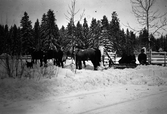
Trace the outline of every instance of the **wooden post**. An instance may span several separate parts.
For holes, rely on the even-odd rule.
[[[152,61],[152,59],[151,61],[152,57],[152,52],[150,48],[149,53],[149,61],[148,61],[150,65]]]
[[[166,66],[166,51],[164,54],[164,66]]]
[[[100,44],[99,49],[101,53],[101,60],[100,65],[103,69],[104,65],[104,49],[106,51],[104,46],[102,44],[101,46]]]

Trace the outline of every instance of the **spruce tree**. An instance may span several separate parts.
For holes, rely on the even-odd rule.
[[[90,28],[90,32],[89,45],[90,47],[97,48],[99,46],[100,42],[99,37],[100,39],[101,31],[101,22],[98,20],[97,22],[96,19],[93,18],[91,22]]]
[[[56,45],[58,47],[60,47],[60,43],[58,43],[59,35],[59,30],[57,25],[55,21],[56,21],[54,13],[50,8],[49,11],[48,10],[47,15],[44,14],[42,19],[41,28],[42,45],[43,50],[48,50],[54,48],[51,46]]]
[[[15,25],[11,27],[10,32],[10,42],[7,43],[10,43],[10,51],[12,54],[13,55],[20,55],[20,47],[21,49],[20,45],[21,47],[20,42],[19,31],[16,25]]]
[[[109,37],[109,31],[108,33],[109,29],[109,23],[107,18],[104,14],[102,21],[101,19],[102,28],[101,26],[102,30],[102,32],[100,38],[100,44],[104,46],[107,50],[108,51],[112,51],[113,50],[112,47],[112,43],[109,39],[110,35]]]
[[[68,38],[67,40],[68,36],[67,38],[68,34],[67,36],[67,31],[64,26],[62,26],[59,31],[60,37],[59,36],[58,43],[59,41],[62,46],[64,50],[70,49],[69,48],[68,46],[67,48],[68,42]]]
[[[75,29],[75,40],[78,45],[82,47],[86,46],[85,45],[83,41],[83,32],[82,34],[83,29],[82,26],[79,21],[78,22]]]
[[[83,32],[83,41],[85,45],[85,48],[88,48],[89,46],[89,29],[86,18],[84,18],[83,29],[82,34]]]
[[[112,44],[113,46],[113,51],[117,51],[118,55],[119,54],[123,53],[121,52],[122,50],[121,51],[121,46],[125,45],[123,44],[122,43],[122,37],[120,36],[124,36],[123,35],[120,29],[120,25],[118,16],[116,12],[114,11],[112,14],[112,20],[110,21],[109,28],[110,41],[114,44]]]
[[[21,25],[21,49],[22,47],[21,53],[24,54],[30,54],[31,52],[30,51],[33,46],[33,36],[32,32],[33,34],[32,27],[31,23],[32,23],[29,19],[28,13],[26,12],[24,12],[24,16],[22,18],[20,23],[21,23],[20,27]]]
[[[68,43],[67,47],[71,47],[77,43],[76,41],[75,32],[75,26],[73,22],[72,17],[71,19],[67,26],[67,39]]]
[[[40,43],[41,45],[40,40],[41,42],[40,35],[40,29],[39,20],[37,19],[34,25],[33,31],[33,35],[34,39],[33,46],[36,50],[40,50]]]

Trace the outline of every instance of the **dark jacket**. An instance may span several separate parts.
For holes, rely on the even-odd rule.
[[[140,53],[138,57],[138,59],[139,63],[143,65],[146,64],[147,60],[147,55],[144,53]]]

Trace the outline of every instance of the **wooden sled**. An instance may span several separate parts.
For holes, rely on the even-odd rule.
[[[136,68],[137,66],[137,64],[115,64],[113,65],[114,69],[119,69],[132,68]]]

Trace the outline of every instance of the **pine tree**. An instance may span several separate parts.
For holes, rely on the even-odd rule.
[[[10,32],[10,42],[7,43],[10,43],[10,51],[12,55],[20,55],[20,50],[21,46],[20,42],[19,31],[16,25],[15,25],[11,27]]]
[[[59,31],[60,36],[58,40],[58,43],[59,41],[62,46],[64,50],[66,50],[70,48],[66,45],[68,45],[68,41],[67,36],[68,38],[67,31],[63,25]]]
[[[99,38],[100,40],[101,30],[101,22],[98,20],[97,22],[96,19],[93,18],[91,22],[90,28],[90,32],[89,45],[90,47],[97,48],[99,46],[100,42],[100,41]]]
[[[33,40],[32,27],[31,23],[32,23],[29,19],[29,17],[27,13],[28,12],[24,12],[24,16],[22,18],[20,24],[21,22],[21,41],[22,47],[21,45],[22,49],[21,53],[26,54],[30,54],[30,50],[33,46]]]
[[[104,14],[102,21],[101,19],[102,27],[102,32],[100,38],[100,45],[103,45],[107,50],[108,51],[112,51],[113,50],[112,47],[112,43],[109,39],[109,31],[108,33],[109,29],[109,23],[107,18]]]
[[[122,45],[125,45],[123,44],[122,43],[122,37],[124,36],[121,31],[120,29],[120,25],[118,16],[116,12],[114,11],[112,14],[112,20],[110,21],[109,28],[110,41],[114,44],[112,44],[113,46],[113,51],[117,51],[118,55],[119,54],[123,53],[121,52],[122,50],[121,49]]]
[[[71,19],[67,26],[67,39],[68,43],[67,47],[71,47],[75,44],[76,44],[75,30],[75,26],[73,22],[72,17]]]
[[[48,50],[54,48],[51,46],[55,45],[59,47],[61,45],[58,43],[59,35],[59,30],[57,25],[55,21],[56,21],[55,16],[53,11],[49,9],[49,12],[48,10],[47,15],[44,14],[42,18],[41,29],[42,45],[43,50]]]
[[[33,31],[34,35],[33,33],[34,41],[33,46],[35,49],[40,50],[40,46],[41,42],[40,44],[41,39],[40,38],[40,27],[38,19],[37,19],[34,25]]]
[[[148,32],[145,27],[144,29],[140,31],[139,35],[139,39],[141,46],[142,47],[146,47],[148,50],[149,44],[148,46],[149,43],[148,36]]]
[[[82,47],[86,46],[85,45],[83,41],[83,32],[82,34],[83,29],[82,26],[79,21],[78,22],[75,29],[75,35],[74,33],[75,37],[76,44],[77,44]]]
[[[46,29],[47,27],[47,17],[45,13],[44,13],[42,17],[40,28],[40,38],[39,49],[42,50],[44,49],[44,45],[43,42],[46,36],[45,37],[46,34],[44,33],[48,30]]]
[[[9,31],[5,31],[5,27],[2,25],[0,25],[0,32],[1,30],[0,35],[0,46],[1,44],[0,49],[0,54],[5,53],[6,53],[6,42],[7,44],[6,37],[6,32],[7,32]]]
[[[4,45],[3,43],[4,46],[4,49],[3,49],[5,53],[11,54],[10,47],[10,43],[11,45],[10,40],[10,33],[8,25],[6,24],[4,28],[4,32],[3,37],[4,35],[3,40]]]
[[[150,42],[151,40],[150,45],[152,50],[157,51],[156,46],[156,41],[155,37],[151,34],[150,35]],[[140,49],[141,49],[141,48],[140,47]]]
[[[89,29],[86,18],[84,18],[83,29],[83,33],[82,31],[83,35],[83,41],[85,45],[85,48],[88,48],[89,46]]]

